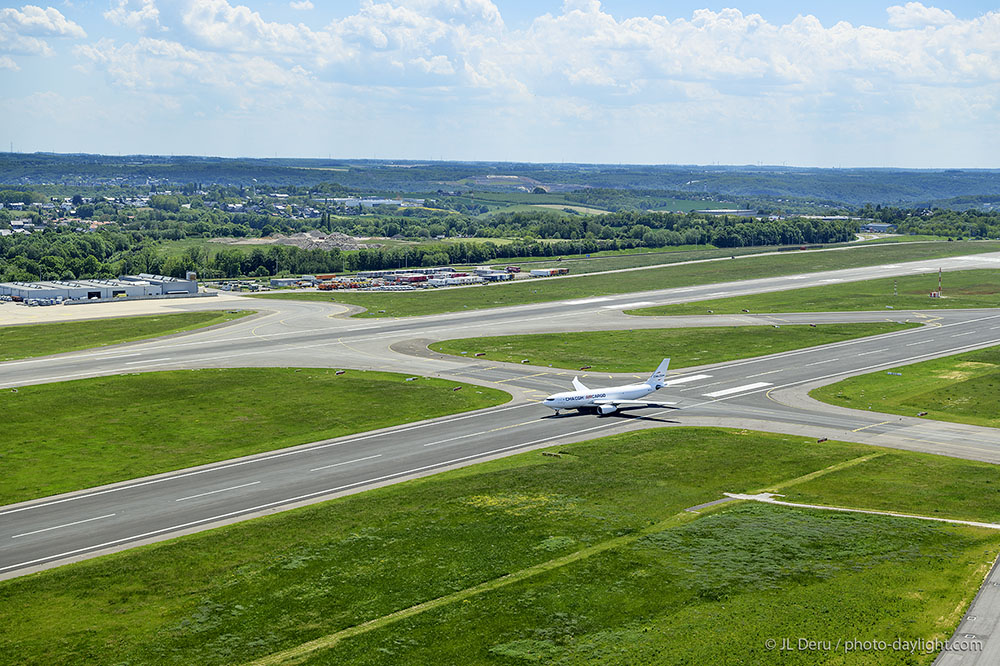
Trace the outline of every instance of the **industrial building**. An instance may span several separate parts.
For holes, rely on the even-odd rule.
[[[0,297],[5,296],[12,300],[28,302],[45,300],[58,302],[100,300],[108,300],[120,298],[141,298],[198,294],[198,286],[196,281],[149,274],[140,274],[111,279],[23,282],[0,283]]]
[[[860,227],[860,232],[890,233],[896,232],[897,225],[888,223],[866,223]]]

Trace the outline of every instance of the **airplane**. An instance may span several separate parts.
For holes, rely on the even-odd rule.
[[[575,409],[581,412],[594,412],[600,415],[605,415],[627,409],[669,407],[675,403],[652,402],[637,400],[663,387],[670,359],[666,357],[651,376],[643,383],[593,389],[588,388],[575,376],[573,380],[574,391],[556,393],[544,399],[542,404],[554,410],[557,417],[562,409]]]

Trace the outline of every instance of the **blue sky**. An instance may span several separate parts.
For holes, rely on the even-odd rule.
[[[546,162],[782,164],[812,166],[1000,167],[1000,8],[985,2],[940,3],[840,1],[805,4],[764,0],[715,4],[682,0],[543,0],[529,3],[498,0],[310,0],[239,2],[232,0],[65,0],[49,4],[0,7],[0,143],[24,151],[535,161]]]

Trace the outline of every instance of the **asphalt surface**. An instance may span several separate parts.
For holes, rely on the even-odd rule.
[[[621,310],[648,306],[932,271],[1000,267],[1000,253],[837,271],[401,319],[349,319],[341,307],[318,302],[247,299],[245,305],[262,313],[221,328],[145,342],[0,364],[0,388],[103,375],[194,367],[294,366],[375,369],[442,377],[503,388],[515,397],[508,405],[278,451],[0,508],[0,579],[57,565],[534,448],[666,424],[737,426],[818,438],[825,437],[1000,463],[1000,430],[838,408],[812,401],[804,394],[814,386],[902,364],[1000,344],[1000,309],[826,313],[684,317],[628,317]],[[884,335],[671,373],[670,383],[651,399],[677,401],[677,409],[637,412],[601,418],[573,413],[557,417],[536,402],[549,393],[567,389],[576,373],[591,387],[623,383],[646,375],[600,375],[441,356],[425,349],[432,340],[518,333],[703,326],[882,321],[921,321],[925,326]],[[218,309],[210,298],[177,309]]]

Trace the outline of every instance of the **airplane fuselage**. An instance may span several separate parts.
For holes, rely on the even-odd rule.
[[[554,394],[543,401],[544,405],[557,411],[565,409],[581,409],[598,407],[596,400],[634,400],[652,393],[655,389],[647,384],[636,384],[607,388],[590,389],[586,392],[572,391]]]

